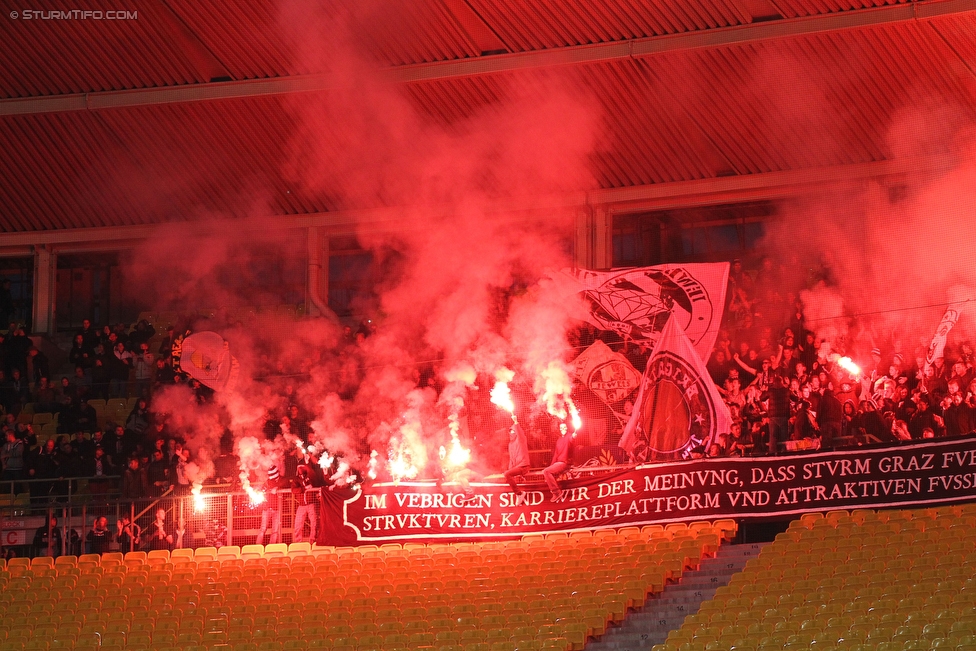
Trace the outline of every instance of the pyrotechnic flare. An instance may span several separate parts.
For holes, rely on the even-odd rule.
[[[370,458],[368,464],[367,476],[371,480],[375,480],[378,475],[378,453],[376,450],[372,450],[370,454]]]
[[[353,483],[356,479],[355,475],[349,472],[350,470],[350,466],[348,462],[340,459],[336,471],[328,480],[338,487],[343,487]]]
[[[466,466],[470,459],[470,451],[464,448],[458,439],[454,438],[451,445],[451,450],[447,457],[448,463],[455,468],[460,468]]]
[[[582,425],[582,421],[579,412],[571,398],[567,396],[566,399],[566,403],[568,408],[571,421],[574,428],[573,437],[578,432]]]
[[[573,435],[574,437],[583,424],[577,408],[570,395],[572,390],[572,383],[568,374],[563,365],[557,362],[552,362],[540,373],[540,378],[543,388],[541,399],[546,405],[548,413],[564,421],[569,419],[574,429]],[[535,384],[538,390],[540,381]]]
[[[470,451],[464,448],[460,442],[459,435],[460,422],[457,413],[452,413],[448,416],[451,439],[450,451],[445,450],[443,445],[440,449],[440,459],[445,462],[448,470],[457,470],[463,468],[470,460]]]
[[[333,456],[325,449],[319,459],[319,467],[324,470],[331,468],[332,464],[335,460]]]
[[[412,461],[410,451],[403,446],[397,438],[390,439],[388,472],[395,483],[405,479],[414,479],[420,471]]]
[[[199,513],[204,511],[206,507],[206,502],[202,494],[202,484],[194,484],[191,490],[191,493],[193,498],[194,512]]]
[[[250,484],[247,469],[242,469],[240,475],[239,475],[243,491],[248,495],[249,501],[249,505],[253,507],[261,504],[266,500],[264,492],[256,489]]]
[[[854,376],[859,376],[861,373],[861,368],[849,357],[843,357],[836,353],[831,353],[827,359],[829,360],[839,368]]]
[[[495,372],[496,382],[490,393],[490,399],[492,403],[510,413],[515,420],[514,411],[515,407],[508,384],[514,377],[514,372],[504,367],[499,369]]]
[[[260,443],[256,438],[248,436],[240,439],[236,442],[236,447],[240,461],[240,471],[239,476],[242,488],[249,498],[249,503],[252,507],[265,502],[265,496],[263,492],[256,489],[251,485],[249,467],[259,468],[264,464],[260,463],[261,454]]]
[[[857,364],[853,362],[851,358],[846,356],[844,357],[839,357],[836,361],[837,365],[853,376],[857,376],[861,374],[861,368]]]

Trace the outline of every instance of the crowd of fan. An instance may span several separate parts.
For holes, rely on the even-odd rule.
[[[828,448],[966,434],[976,429],[976,392],[973,350],[966,343],[947,351],[947,358],[926,369],[923,350],[901,351],[898,341],[872,349],[869,359],[858,359],[863,372],[853,376],[822,355],[824,348],[804,322],[799,292],[810,280],[795,276],[795,269],[764,259],[758,271],[745,272],[737,259],[731,266],[724,325],[707,366],[732,415],[732,428],[706,449],[694,450],[695,457],[775,453],[784,449]],[[175,494],[187,494],[191,485],[185,473],[189,459],[184,442],[168,433],[165,419],[150,412],[151,397],[160,386],[187,381],[172,364],[173,328],[162,335],[145,319],[134,325],[96,328],[87,320],[75,334],[67,357],[74,373],[53,383],[47,358],[14,323],[0,339],[0,403],[4,411],[0,478],[8,490],[21,491],[25,479],[46,480],[28,483],[32,498],[41,501],[68,493],[67,477],[88,477],[91,493],[119,492],[128,500],[157,497],[172,488]],[[310,368],[286,369],[281,361],[267,355],[262,358],[264,381],[289,406],[283,414],[268,414],[266,436],[275,438],[286,422],[291,432],[308,441],[310,419],[296,403],[297,389]],[[362,374],[362,345],[375,326],[365,321],[356,332],[347,327],[336,349],[327,352],[338,360],[339,396],[354,395]],[[120,398],[135,396],[139,399],[127,417],[102,429],[90,400]],[[40,445],[30,423],[16,417],[26,403],[33,403],[34,411],[58,413],[57,435]],[[466,405],[472,434],[496,429],[493,406],[484,400]],[[638,370],[644,367],[651,350],[623,339],[606,342],[627,356]],[[238,470],[227,448],[217,462],[216,478],[234,481]],[[437,366],[415,370],[417,385],[439,391]],[[200,401],[211,400],[212,391],[194,380],[189,383]],[[537,447],[545,448],[551,423],[538,426]],[[283,475],[293,478],[298,462],[284,458]],[[580,332],[580,348],[588,345],[587,332]]]
[[[69,478],[88,478],[88,490],[93,494],[117,494],[128,503],[155,498],[170,492],[177,496],[190,494],[187,467],[191,460],[185,441],[170,432],[165,415],[151,411],[152,400],[161,387],[184,383],[193,390],[199,403],[211,400],[214,391],[179,372],[173,357],[174,329],[170,327],[162,337],[146,319],[130,328],[124,324],[96,329],[87,319],[73,337],[67,359],[74,372],[52,383],[46,358],[17,327],[11,326],[12,335],[0,341],[1,367],[15,381],[0,381],[0,403],[3,407],[3,444],[0,448],[0,492],[30,493],[32,504],[45,504],[51,499],[64,499],[69,493]],[[297,384],[309,375],[308,367],[291,374],[281,367],[281,362],[265,355],[260,373],[272,392],[284,398],[287,406],[282,414],[268,413],[264,432],[269,439],[281,435],[283,423],[307,444],[311,417],[293,402]],[[57,414],[57,435],[39,443],[29,418],[17,419],[27,403],[32,403],[33,412]],[[212,481],[234,483],[239,472],[230,437],[223,438]],[[130,412],[100,425],[98,413],[89,401],[131,397],[136,400]],[[366,335],[372,332],[368,323],[355,332],[347,327],[338,349],[353,360]],[[283,473],[288,480],[296,477],[298,462],[291,454],[283,460]]]
[[[118,477],[126,465],[139,464],[146,471],[151,486],[160,490],[171,484],[185,484],[186,455],[180,441],[162,436],[164,423],[154,423],[147,405],[154,387],[175,381],[171,358],[172,331],[154,352],[148,347],[156,332],[148,322],[142,321],[130,330],[123,325],[95,330],[87,320],[74,337],[68,358],[75,372],[52,383],[47,358],[20,329],[12,326],[3,342],[3,372],[8,379],[0,384],[0,402],[4,410],[4,443],[0,450],[2,490],[20,493],[26,483],[33,502],[46,502],[50,496],[67,496],[69,488],[66,478],[90,477],[89,490],[95,494],[113,492],[119,488]],[[138,398],[127,416],[102,428],[90,399],[124,398],[131,395]],[[38,434],[27,419],[17,419],[22,409],[31,402],[35,413],[57,414],[57,435],[38,444]]]
[[[969,434],[976,429],[976,392],[973,350],[967,342],[946,350],[946,356],[926,367],[924,347],[906,352],[898,340],[875,346],[856,360],[862,371],[853,375],[837,364],[837,354],[830,354],[804,322],[798,284],[789,284],[789,274],[765,259],[756,276],[744,272],[739,261],[733,262],[730,276],[727,318],[707,367],[729,408],[733,421],[732,432],[703,453],[710,456],[774,453],[788,445],[794,449],[854,447],[877,442],[893,442]]]
[[[976,361],[971,343],[946,347],[945,356],[926,368],[924,347],[906,352],[897,340],[866,346],[863,355],[852,353],[862,372],[852,375],[836,362],[846,352],[828,348],[805,323],[800,292],[823,280],[820,275],[804,276],[797,272],[801,265],[775,265],[771,259],[763,258],[759,269],[747,273],[738,259],[731,264],[723,325],[706,366],[732,416],[731,432],[721,432],[718,439],[690,451],[692,458],[774,454],[788,450],[830,449],[969,434],[976,430]],[[651,353],[650,347],[585,326],[572,340],[578,350],[584,350],[597,337],[628,358],[635,369],[643,370]],[[617,437],[635,405],[627,399],[615,419]],[[832,346],[845,346],[845,341],[833,341]]]

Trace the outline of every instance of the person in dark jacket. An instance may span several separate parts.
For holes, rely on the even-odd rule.
[[[836,439],[840,437],[844,418],[843,405],[836,397],[830,384],[821,397],[817,417],[817,421],[820,429],[821,439],[821,449],[831,449]]]
[[[101,344],[99,344],[96,349],[92,359],[92,365],[90,369],[91,385],[91,396],[96,399],[106,400],[109,396],[109,385],[112,371],[111,366],[112,362],[105,353]]]
[[[87,533],[87,539],[89,546],[89,552],[93,554],[101,554],[110,551],[110,547],[112,536],[107,526],[108,522],[106,517],[102,516],[95,519],[92,530]]]
[[[57,517],[51,516],[48,521],[37,529],[32,542],[35,556],[41,556],[56,557],[60,555],[62,551],[62,533],[58,526]]]
[[[56,443],[54,439],[48,439],[43,448],[30,455],[28,462],[28,474],[31,479],[39,480],[43,479],[52,480],[60,476],[59,452],[56,448]],[[54,481],[37,481],[30,484],[31,501],[36,505],[41,505],[47,500],[51,493]]]
[[[134,457],[128,461],[128,466],[124,472],[122,478],[121,495],[123,500],[131,503],[129,509],[133,511],[140,511],[142,507],[142,500],[148,497],[149,491],[147,475],[145,469],[141,467],[138,459]]]
[[[50,366],[47,356],[37,347],[32,345],[27,353],[27,374],[26,376],[31,383],[35,384],[39,383],[41,379],[50,377]]]
[[[117,528],[116,539],[123,553],[139,550],[142,544],[141,537],[141,528],[137,523],[132,522],[129,515],[123,515],[117,522]]]
[[[93,345],[86,341],[82,334],[76,335],[68,356],[69,361],[73,366],[78,367],[86,368],[90,367],[94,354]]]
[[[768,454],[776,454],[782,443],[786,441],[789,435],[790,405],[790,395],[788,386],[785,379],[781,376],[775,376],[768,390],[763,394],[762,399],[768,401],[767,413],[769,426]]]
[[[911,437],[916,440],[921,439],[923,430],[927,428],[933,430],[938,436],[942,428],[942,419],[933,412],[930,398],[927,394],[923,394],[918,398],[917,410],[912,416],[908,424]]]

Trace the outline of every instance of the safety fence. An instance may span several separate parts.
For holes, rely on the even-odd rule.
[[[105,492],[90,490],[88,478],[56,479],[57,490],[38,496],[38,480],[0,481],[0,552],[7,556],[52,556],[109,551],[129,551],[162,548],[238,545],[314,540],[314,527],[320,526],[317,494],[314,501],[316,508],[301,509],[303,531],[295,535],[295,516],[302,499],[290,490],[268,493],[262,503],[256,505],[247,494],[233,491],[231,486],[207,487],[200,497],[168,491],[160,497],[135,500],[124,500],[115,485]],[[53,480],[39,480],[50,484]]]

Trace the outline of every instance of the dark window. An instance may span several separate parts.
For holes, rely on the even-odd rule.
[[[675,209],[632,215],[613,215],[613,267],[641,266],[675,262],[726,260],[736,257],[758,257],[761,253],[758,248],[765,232],[765,223],[776,216],[776,206],[771,201]]]
[[[339,317],[346,317],[365,314],[374,295],[376,276],[373,254],[360,248],[354,240],[338,238],[330,242],[329,270],[328,277],[328,305]]]

